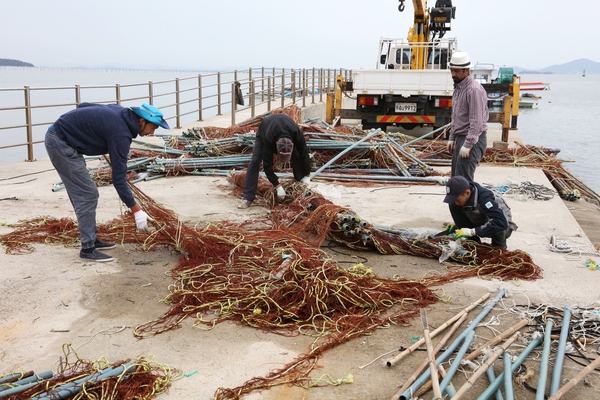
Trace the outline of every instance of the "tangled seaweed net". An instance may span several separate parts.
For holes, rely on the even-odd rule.
[[[233,389],[220,388],[214,397],[218,399],[237,399],[246,393],[285,383],[310,386],[309,375],[321,355],[329,349],[381,327],[405,323],[416,317],[420,309],[438,301],[432,287],[474,276],[533,280],[541,277],[541,271],[525,252],[504,250],[467,241],[462,247],[452,249],[453,240],[449,237],[424,238],[393,234],[377,230],[349,209],[333,204],[318,194],[296,183],[282,182],[291,196],[282,204],[277,204],[273,187],[262,177],[257,188],[263,203],[272,209],[270,220],[248,221],[241,225],[228,222],[212,223],[200,228],[185,225],[174,212],[165,208],[131,185],[138,202],[156,222],[156,229],[148,235],[138,233],[132,216],[127,214],[98,228],[104,240],[136,244],[146,250],[168,247],[181,253],[180,264],[169,273],[175,280],[165,301],[171,308],[158,318],[134,328],[134,336],[145,337],[176,328],[189,316],[195,317],[195,326],[207,330],[224,321],[232,321],[282,335],[309,335],[316,339],[310,351],[264,377],[256,377]],[[447,272],[415,279],[379,277],[360,265],[347,269],[342,268],[318,247],[327,239],[333,240],[351,248],[389,254],[407,254],[431,258],[447,257],[460,265],[447,266]],[[77,236],[74,222],[67,219],[55,220],[44,218],[20,223],[13,232],[0,237],[0,241],[10,253],[24,253],[29,238],[36,242],[73,244]],[[245,174],[233,174],[230,179],[238,191],[245,178]]]
[[[134,361],[129,360],[119,361],[111,364],[104,358],[97,361],[84,360],[79,357],[70,344],[64,344],[63,349],[65,356],[58,368],[60,372],[47,379],[38,379],[36,384],[29,385],[17,383],[22,379],[35,376],[33,371],[11,374],[5,377],[0,376],[0,393],[5,394],[4,390],[24,388],[24,390],[2,397],[8,400],[24,400],[33,398],[66,399],[132,399],[147,400],[156,398],[158,394],[167,392],[171,382],[183,377],[182,371],[157,363],[151,358],[141,358]],[[75,354],[76,361],[69,361],[69,354]]]

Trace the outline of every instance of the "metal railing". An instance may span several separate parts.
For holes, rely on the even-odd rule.
[[[173,129],[231,111],[231,124],[236,124],[236,113],[250,109],[251,117],[255,116],[256,106],[266,104],[268,110],[294,103],[304,108],[309,100],[312,104],[324,101],[323,96],[334,90],[336,76],[340,74],[347,78],[351,71],[343,69],[293,69],[263,68],[218,72],[160,81],[140,83],[92,86],[75,85],[71,86],[45,87],[0,88],[0,162],[6,158],[1,153],[17,147],[26,147],[28,161],[35,160],[34,149],[41,155],[46,155],[42,144],[47,127],[55,121],[59,116],[85,102],[104,104],[115,103],[125,106],[137,106],[146,102],[158,106]]]

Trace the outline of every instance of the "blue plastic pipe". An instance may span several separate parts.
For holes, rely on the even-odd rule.
[[[490,382],[490,384],[494,382],[496,379],[496,378],[493,365],[491,365],[486,371],[486,373]],[[496,400],[504,400],[502,394],[500,390],[496,390],[495,392],[495,396]]]
[[[571,316],[572,312],[571,308],[567,306],[568,307],[564,307],[564,314],[562,323],[561,330],[555,362],[552,376],[550,392],[549,395],[551,396],[559,390],[563,364],[564,360],[566,343],[569,331]]]
[[[512,373],[505,373],[504,377],[504,381],[505,391],[506,400],[514,400],[514,395],[512,383]],[[504,371],[512,371],[510,353],[505,352],[503,356]]]
[[[502,289],[493,299],[489,301],[482,311],[460,335],[455,340],[447,349],[445,352],[436,359],[436,366],[446,361],[458,346],[462,342],[469,332],[474,330],[479,323],[492,309],[497,303],[506,293],[506,289]],[[430,377],[431,372],[428,368],[412,385],[399,396],[399,400],[407,400],[411,398],[412,394],[422,386]]]
[[[451,393],[446,390],[447,389],[451,380],[455,374],[471,344],[474,338],[475,333],[474,330],[470,330],[467,334],[462,345],[457,354],[455,359],[446,373],[446,375],[440,383],[440,391],[442,392],[446,391],[450,397]],[[454,390],[454,394],[456,393]]]
[[[8,386],[0,391],[0,398],[8,396],[23,391],[36,385],[42,381],[51,378],[53,375],[53,371],[49,370],[42,373],[33,375],[13,383]]]
[[[516,361],[513,362],[511,366],[511,374],[517,370],[517,369],[531,352],[535,348],[541,343],[542,338],[540,336],[531,341],[527,347],[523,351],[519,356]],[[476,400],[487,400],[493,393],[497,391],[500,386],[504,381],[504,376],[506,373],[506,371],[502,371],[490,385]]]
[[[80,392],[83,385],[86,381],[98,382],[112,376],[117,376],[123,374],[129,367],[133,365],[132,361],[115,368],[110,367],[102,371],[98,371],[90,375],[84,377],[72,382],[56,387],[54,390],[42,393],[40,395],[30,398],[33,400],[45,400],[64,399],[70,397],[79,392]]]
[[[549,359],[550,355],[551,341],[551,331],[554,324],[552,319],[548,319],[545,329],[544,339],[544,343],[541,362],[537,388],[535,400],[544,400],[545,394],[546,385],[548,368]]]
[[[325,164],[323,166],[313,173],[311,173],[311,178],[315,177],[326,168],[335,161],[343,155],[345,154],[361,143],[369,139],[382,131],[381,130],[380,128],[370,133],[362,139],[356,142],[339,153],[328,162]]]

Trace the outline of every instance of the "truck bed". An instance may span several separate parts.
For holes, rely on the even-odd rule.
[[[416,95],[452,96],[454,84],[449,70],[441,70],[437,69],[425,70],[405,70],[383,69],[360,69],[352,71],[354,94],[393,94],[405,96]]]

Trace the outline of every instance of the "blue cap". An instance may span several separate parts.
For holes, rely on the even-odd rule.
[[[149,104],[145,103],[140,107],[131,107],[131,110],[138,116],[143,118],[149,122],[159,126],[165,129],[170,129],[168,123],[164,120],[162,112],[155,107]]]

